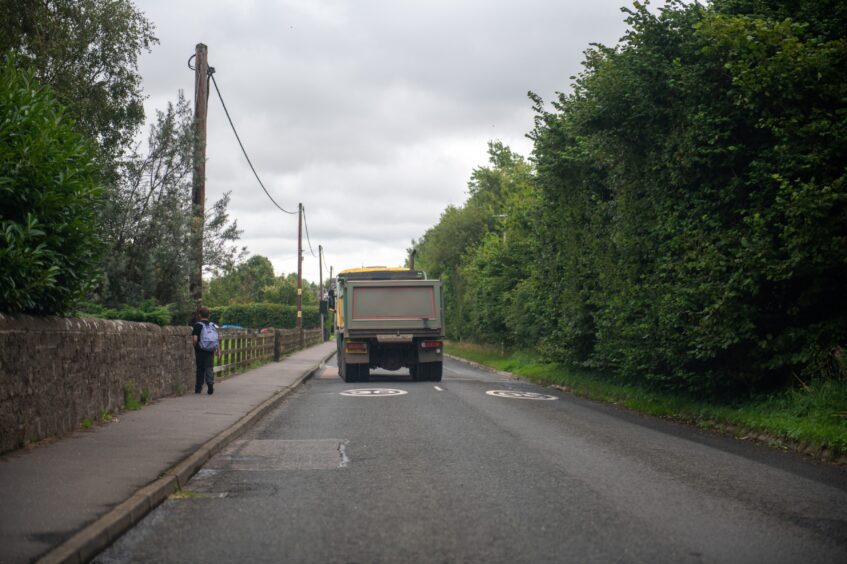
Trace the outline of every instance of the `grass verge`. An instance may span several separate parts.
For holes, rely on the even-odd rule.
[[[558,364],[545,362],[531,352],[501,352],[498,348],[466,343],[447,342],[444,347],[447,353],[499,370],[509,372],[539,384],[553,386],[575,395],[618,405],[653,416],[667,418],[734,435],[738,438],[763,442],[775,447],[792,449],[823,460],[845,463],[847,458],[847,381],[819,381],[806,386],[731,404],[720,404],[617,382],[600,374],[576,370]]]

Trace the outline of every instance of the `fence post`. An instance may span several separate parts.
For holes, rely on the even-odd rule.
[[[273,358],[275,362],[279,362],[281,355],[281,333],[279,329],[274,329]]]

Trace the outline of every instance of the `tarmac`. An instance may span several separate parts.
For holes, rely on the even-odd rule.
[[[336,343],[328,342],[295,353],[278,362],[274,362],[216,383],[213,395],[192,393],[178,397],[163,398],[137,411],[118,414],[117,420],[59,439],[9,453],[0,458],[0,564],[13,564],[29,562],[87,562],[140,520],[161,502],[184,485],[205,462],[248,428],[321,367],[335,353]]]

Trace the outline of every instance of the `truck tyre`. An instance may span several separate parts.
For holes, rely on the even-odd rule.
[[[429,371],[429,380],[431,381],[438,382],[442,381],[443,367],[443,362],[428,363]]]
[[[359,382],[369,382],[369,364],[359,364],[357,366],[358,372],[357,376]]]
[[[419,363],[416,372],[416,380],[421,381],[433,381],[437,382],[442,380],[443,366],[443,362],[435,362],[431,363]]]
[[[346,383],[360,382],[365,382],[369,381],[369,366],[366,364],[359,364],[343,363],[343,378]]]
[[[360,365],[350,364],[345,362],[343,365],[343,375],[342,377],[345,382],[350,383],[358,382],[358,366]]]

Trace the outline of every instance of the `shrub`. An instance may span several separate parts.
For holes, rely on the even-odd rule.
[[[296,324],[296,306],[289,305],[262,303],[255,304],[223,306],[210,308],[212,321],[220,325],[232,324],[248,328],[261,328],[265,327],[286,328],[294,328]],[[303,307],[303,327],[312,328],[320,325],[320,318],[319,307]]]
[[[0,310],[7,313],[62,314],[84,295],[94,279],[99,258],[95,224],[95,215],[101,189],[96,180],[98,171],[91,145],[77,133],[48,89],[37,85],[31,73],[18,70],[10,56],[0,70]]]
[[[173,321],[173,315],[168,306],[158,306],[153,299],[144,301],[140,306],[124,306],[120,308],[105,308],[96,304],[85,303],[76,314],[82,316],[95,317],[104,319],[143,322],[153,323],[162,326],[171,324]]]

